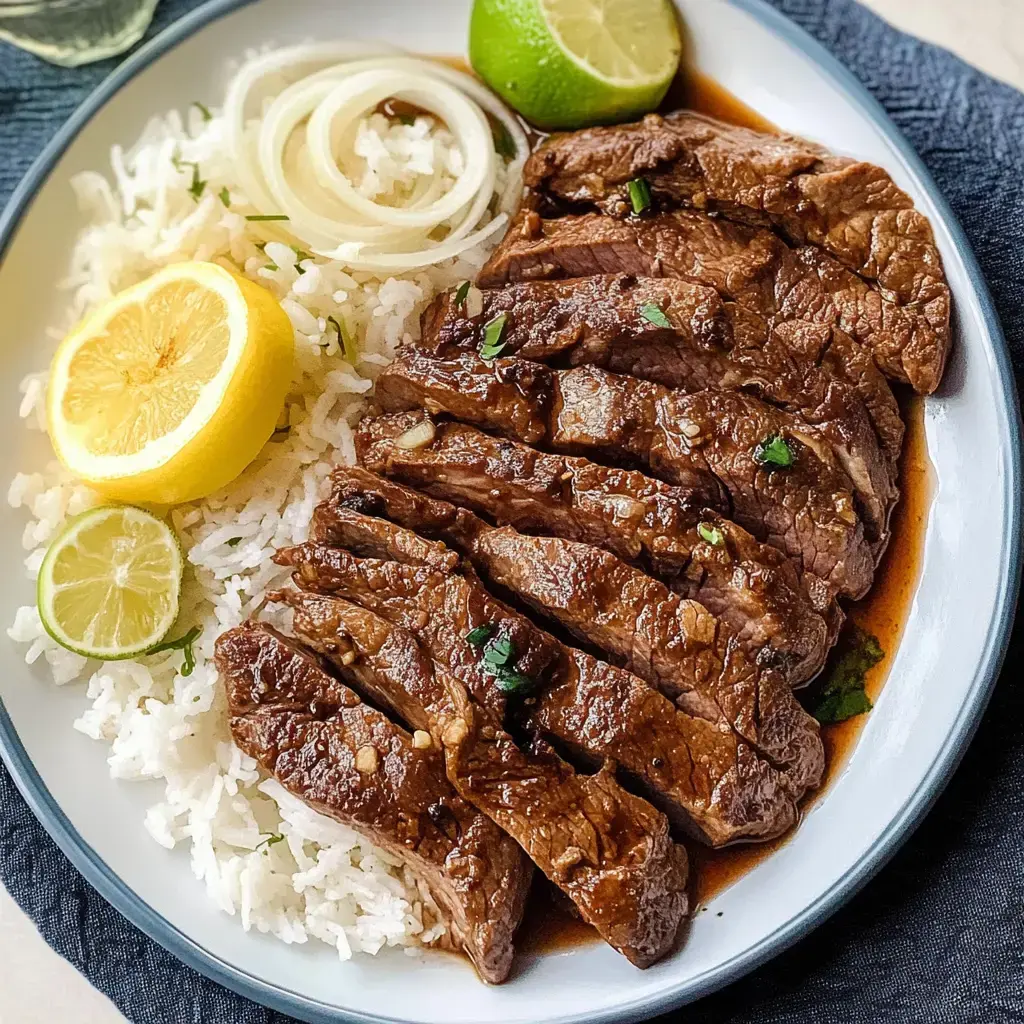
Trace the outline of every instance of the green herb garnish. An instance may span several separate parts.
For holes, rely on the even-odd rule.
[[[347,330],[343,322],[340,322],[332,316],[327,318],[327,322],[333,325],[337,332],[339,345],[346,360],[355,367],[358,357],[358,349],[354,341]]]
[[[258,844],[255,849],[259,850],[262,848],[268,849],[274,845],[285,840],[284,834],[274,833],[269,835]]]
[[[246,220],[250,222],[266,222],[287,221],[290,219],[287,215],[279,214],[257,214],[255,215],[246,215]]]
[[[647,302],[641,306],[639,311],[642,318],[648,322],[663,329],[668,329],[672,327],[671,323],[665,314],[657,304],[653,302]]]
[[[398,119],[402,125],[411,126],[415,124],[416,118],[414,115],[408,113],[404,113],[399,115]]]
[[[230,194],[229,189],[225,186],[219,191],[218,195],[225,208],[230,208]]]
[[[652,200],[649,185],[643,177],[627,181],[627,190],[634,214],[638,215],[650,208]]]
[[[789,443],[780,434],[773,434],[766,438],[755,447],[753,457],[760,465],[776,468],[787,468],[793,465],[795,458],[795,454]]]
[[[529,677],[513,669],[503,666],[495,668],[493,675],[498,689],[505,694],[514,694],[528,691],[533,687],[534,681]]]
[[[193,101],[191,105],[199,110],[200,113],[204,122],[209,122],[214,118],[209,108],[199,101]]]
[[[464,305],[466,301],[471,284],[468,280],[460,285],[455,294],[454,299],[454,305],[457,307]]]
[[[241,537],[233,537],[226,542],[229,547],[233,548],[237,547],[243,538]]]
[[[837,645],[824,676],[824,681],[815,693],[815,702],[810,709],[812,715],[822,724],[838,723],[871,710],[873,704],[865,692],[866,675],[885,655],[876,637],[854,624],[849,624]]]
[[[515,650],[513,642],[506,638],[498,638],[491,642],[485,649],[483,653],[483,660],[489,665],[499,668],[507,667],[515,658]]]
[[[697,530],[699,536],[707,543],[713,546],[719,547],[724,546],[724,535],[721,529],[713,523],[703,521],[698,523]]]
[[[264,269],[272,272],[276,272],[280,269],[277,264],[272,262],[265,265]]]
[[[304,274],[307,270],[300,265],[301,261],[306,260],[313,259],[312,255],[301,249],[296,251],[296,258],[294,266],[296,270],[299,274]]]
[[[193,199],[198,202],[206,186],[207,182],[199,177],[199,167],[198,163],[192,163],[192,179],[188,190]]]
[[[147,650],[146,654],[154,654],[168,651],[181,650],[184,654],[184,661],[180,674],[184,677],[190,676],[194,670],[196,662],[193,644],[202,632],[202,627],[196,625],[181,637],[175,640],[161,642]]]
[[[479,352],[481,359],[488,361],[495,359],[505,348],[506,343],[501,341],[507,319],[507,314],[503,313],[495,317],[484,326],[484,337]]]
[[[494,624],[483,624],[471,630],[464,638],[471,646],[478,647],[482,647],[492,635],[495,629]]]
[[[495,150],[499,155],[507,160],[512,160],[516,158],[518,151],[514,140],[506,127],[502,122],[496,120],[491,122]]]

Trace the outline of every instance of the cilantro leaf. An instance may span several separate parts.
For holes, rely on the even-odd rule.
[[[460,285],[454,296],[454,305],[457,307],[464,305],[468,295],[469,290],[471,286],[470,282],[467,280]]]
[[[671,328],[671,323],[665,314],[658,305],[653,302],[647,302],[640,307],[640,314],[643,319],[656,326],[665,329]]]
[[[755,447],[753,457],[760,465],[775,468],[787,468],[793,465],[795,458],[795,454],[789,443],[779,433],[768,436]]]
[[[475,647],[482,647],[491,636],[496,628],[493,624],[483,624],[476,627],[466,634],[465,639],[469,644]]]
[[[698,523],[697,530],[699,536],[707,543],[717,547],[724,546],[724,535],[722,530],[717,526],[710,522],[703,521]]]
[[[826,670],[823,681],[815,690],[815,699],[809,711],[822,724],[837,723],[870,710],[873,706],[865,690],[866,677],[869,670],[883,658],[884,654],[876,637],[854,624],[850,624],[844,631]]]
[[[507,320],[507,314],[501,313],[495,317],[484,326],[484,338],[478,353],[483,361],[490,361],[498,357],[507,345],[501,340]]]

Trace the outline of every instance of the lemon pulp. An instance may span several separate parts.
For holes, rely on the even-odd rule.
[[[203,497],[229,482],[247,466],[273,432],[291,377],[293,334],[288,318],[269,291],[214,264],[193,262],[173,265],[114,297],[67,337],[54,357],[48,394],[49,431],[58,457],[70,471],[109,497],[135,502],[174,504]]]

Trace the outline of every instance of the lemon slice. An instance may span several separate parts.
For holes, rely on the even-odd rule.
[[[106,496],[128,502],[175,504],[203,497],[231,481],[252,461],[274,430],[290,382],[294,336],[287,316],[269,291],[212,263],[191,262],[172,265],[121,293],[91,315],[61,343],[52,363],[47,402],[49,433],[58,457],[68,470]]]
[[[75,653],[104,660],[117,660],[137,656],[159,642],[171,628],[178,613],[183,560],[178,541],[168,525],[150,513],[130,506],[99,506],[71,520],[51,544],[41,565],[37,587],[37,604],[43,626],[55,641]]]
[[[495,91],[532,123],[544,129],[568,129],[632,119],[659,106],[678,68],[681,50],[678,16],[671,0],[475,0],[470,23],[470,59],[473,67]]]

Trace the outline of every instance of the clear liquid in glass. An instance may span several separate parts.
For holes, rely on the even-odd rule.
[[[158,0],[0,0],[0,38],[28,51],[52,63],[70,67],[103,59],[121,53],[140,39],[150,22]]]

